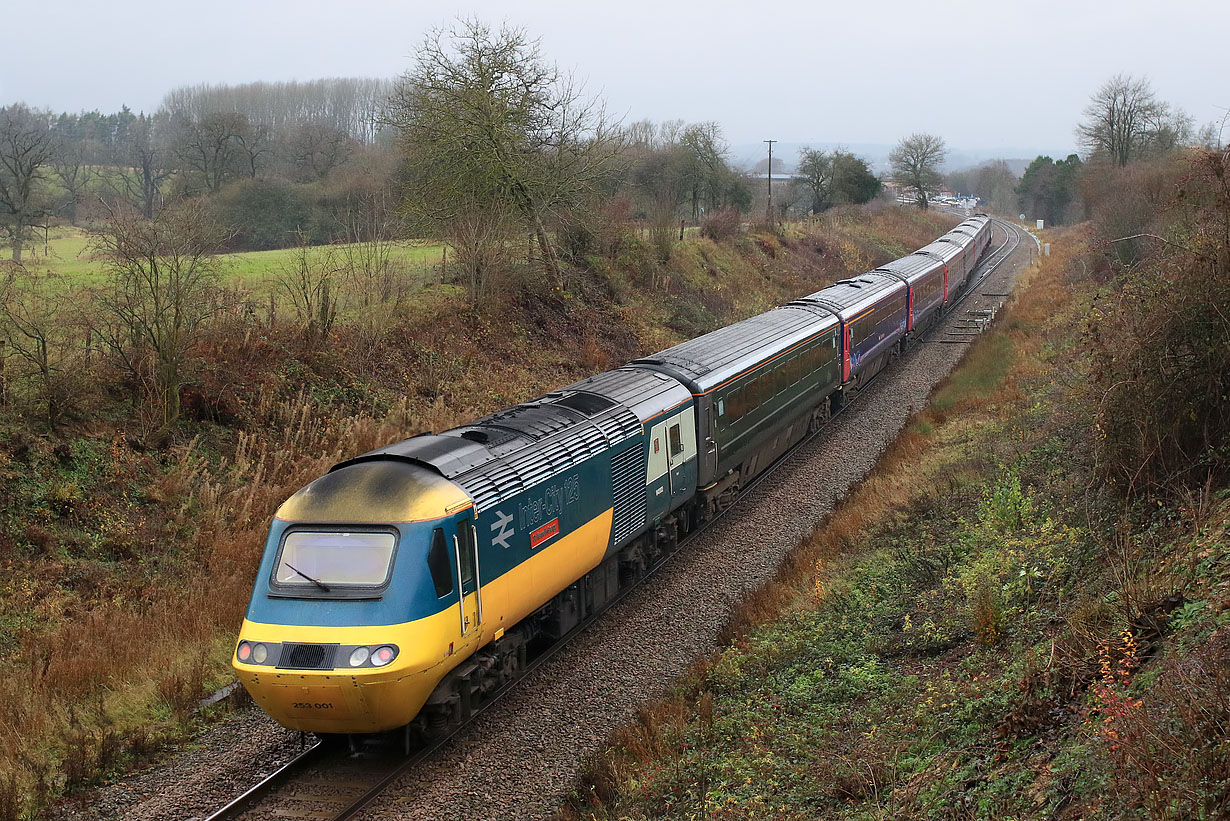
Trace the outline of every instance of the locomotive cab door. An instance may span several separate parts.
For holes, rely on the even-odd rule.
[[[466,638],[482,624],[481,579],[478,557],[477,541],[473,518],[467,516],[457,521],[457,534],[453,537],[460,589],[460,601],[461,635]]]

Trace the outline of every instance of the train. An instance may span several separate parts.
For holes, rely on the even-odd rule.
[[[688,535],[732,505],[744,487],[852,399],[873,377],[935,325],[961,295],[991,243],[991,218],[979,213],[910,255],[758,315],[451,430],[422,434],[343,461],[284,501],[275,514],[234,651],[232,668],[257,705],[286,728],[326,735],[374,734],[397,730],[428,740],[465,721],[543,650],[566,636],[654,567]]]

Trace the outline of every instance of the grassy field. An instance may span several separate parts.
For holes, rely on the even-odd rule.
[[[49,271],[64,277],[76,284],[91,285],[104,283],[106,276],[105,263],[91,254],[91,241],[87,232],[80,228],[63,227],[52,230],[47,238],[27,247],[23,262],[29,267]],[[220,257],[225,285],[249,290],[255,295],[266,295],[276,290],[276,276],[293,261],[295,249],[274,250],[225,254]],[[391,258],[410,276],[425,281],[438,274],[438,267],[443,259],[444,245],[408,242],[396,246]],[[349,245],[331,246],[335,252],[344,254]]]

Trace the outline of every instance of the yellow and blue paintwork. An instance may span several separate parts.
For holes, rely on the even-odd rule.
[[[237,674],[258,705],[280,723],[292,729],[330,733],[376,732],[400,727],[414,718],[440,680],[463,660],[603,561],[611,542],[610,454],[605,452],[487,510],[474,522],[478,536],[483,621],[463,635],[456,566],[451,567],[452,593],[437,599],[426,560],[435,527],[450,535],[474,519],[472,500],[455,484],[423,466],[397,461],[364,462],[335,470],[299,491],[279,509],[269,536],[240,639],[257,642],[294,642],[366,645],[396,644],[401,652],[388,667],[322,670],[282,669],[232,660]],[[278,594],[269,586],[278,550],[287,529],[314,525],[390,525],[399,533],[390,582],[377,598],[336,599],[306,594],[300,599]],[[531,548],[530,532],[557,518],[560,532]]]

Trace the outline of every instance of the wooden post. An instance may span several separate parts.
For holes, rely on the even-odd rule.
[[[6,340],[0,339],[0,407],[7,406],[7,387],[5,367],[6,361]]]
[[[681,218],[680,223],[679,236],[679,240],[681,243],[684,239],[684,232],[685,220]]]
[[[447,279],[447,247],[442,248],[441,279],[441,284]]]
[[[271,331],[275,325],[276,314],[275,297],[272,291],[269,296],[269,325]]]

